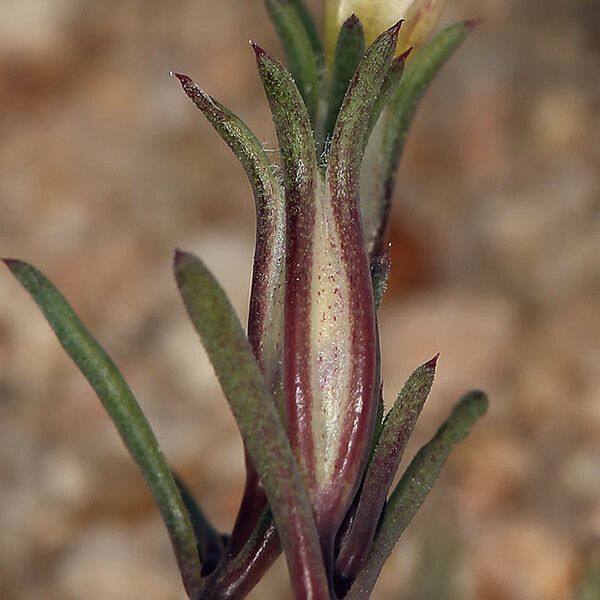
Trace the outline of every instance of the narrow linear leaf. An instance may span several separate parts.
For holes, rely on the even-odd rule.
[[[272,211],[283,205],[281,183],[261,144],[255,135],[241,119],[226,107],[208,94],[196,84],[189,76],[179,73],[175,73],[185,93],[207,119],[231,149],[242,165],[248,177],[256,200],[257,208],[266,211]]]
[[[295,199],[299,199],[313,193],[318,172],[315,145],[310,119],[297,86],[291,74],[275,59],[270,56],[256,44],[252,44],[256,56],[257,66],[270,107],[279,142],[284,172],[284,180],[288,204]]]
[[[405,144],[410,126],[413,121],[420,102],[434,78],[475,25],[475,22],[463,22],[451,26],[445,29],[419,50],[406,65],[399,84],[395,86],[388,98],[379,120],[374,125],[366,149],[361,172],[361,191],[363,224],[367,248],[371,256],[382,249],[384,242],[395,183],[397,169]]]
[[[341,586],[348,585],[356,578],[366,559],[377,528],[386,499],[412,431],[433,383],[438,356],[416,369],[408,379],[392,408],[384,419],[379,439],[366,473],[351,531],[344,542],[336,562],[336,572]]]
[[[285,213],[283,185],[256,136],[241,119],[197,86],[187,75],[174,74],[179,80],[185,93],[202,112],[239,159],[249,179],[254,195],[256,211],[256,239],[248,323],[248,336],[256,357],[270,389],[275,392],[281,389],[281,356],[283,341],[283,324],[285,245]],[[246,459],[247,476],[241,507],[232,532],[228,555],[235,555],[247,540],[266,504],[266,499],[250,460]]]
[[[328,598],[328,588],[309,498],[276,408],[247,338],[232,307],[220,286],[201,261],[189,254],[177,252],[174,267],[178,285],[189,315],[200,337],[235,417],[247,450],[263,484],[286,556],[292,585],[297,598],[313,597],[319,600]]]
[[[319,33],[312,17],[303,0],[287,0],[296,11],[307,33],[318,61],[319,68],[322,68],[324,59],[322,46]]]
[[[382,157],[382,140],[385,135],[386,119],[380,119],[381,115],[400,84],[404,72],[406,60],[411,53],[411,48],[393,60],[381,90],[371,112],[367,132],[365,138],[365,150],[361,166],[360,181],[361,213],[366,248],[372,261],[376,254],[380,254],[384,251],[383,242],[386,224],[381,221],[384,202],[388,189],[385,185],[387,179],[385,162]]]
[[[222,537],[206,517],[194,497],[181,478],[173,474],[174,479],[181,496],[184,505],[188,512],[195,535],[200,559],[202,567],[201,572],[202,576],[208,575],[216,568],[224,553],[224,546]]]
[[[365,51],[365,38],[363,26],[357,16],[352,14],[342,25],[337,42],[331,78],[329,84],[329,97],[324,132],[324,141],[331,138],[342,103],[350,82]]]
[[[82,323],[64,297],[40,271],[27,263],[7,258],[4,262],[38,305],[66,352],[74,361],[93,388],[115,425],[128,450],[140,469],[156,502],[171,538],[186,590],[190,598],[196,598],[201,586],[200,575],[200,565],[194,532],[189,516],[175,482],[153,432],[133,395],[115,364]]]
[[[390,156],[389,161],[395,167],[405,144],[409,128],[413,120],[420,102],[432,81],[442,67],[458,48],[466,37],[472,30],[475,22],[462,22],[446,28],[416,53],[406,68],[400,84],[389,101],[389,111],[386,126],[388,133],[386,138],[384,151]]]
[[[276,388],[281,378],[279,370],[283,325],[283,291],[285,244],[285,206],[283,185],[257,138],[241,119],[198,87],[187,75],[176,74],[186,94],[202,112],[232,150],[242,165],[248,177],[253,191],[256,209],[256,244],[254,260],[248,334],[262,369],[271,387]]]
[[[370,117],[367,138],[369,137],[383,110],[390,98],[398,88],[403,75],[407,59],[412,52],[412,47],[394,59],[391,64],[379,94],[376,100]]]
[[[347,596],[347,600],[363,600],[369,598],[381,569],[389,556],[398,540],[422,504],[438,478],[453,447],[467,437],[476,421],[486,413],[488,404],[487,396],[478,390],[465,395],[431,441],[422,448],[414,458],[391,495],[367,561],[352,586]]]
[[[394,53],[401,24],[401,20],[380,35],[366,51],[349,85],[340,109],[336,124],[333,132],[328,172],[331,178],[341,179],[337,187],[353,190],[357,187],[360,164],[366,143],[367,127],[372,109],[380,92],[389,69]]]
[[[288,0],[266,0],[266,6],[276,28],[288,61],[289,68],[303,99],[309,114],[313,123],[316,116],[318,106],[320,82],[320,73],[319,62],[311,39],[300,16],[296,7]]]

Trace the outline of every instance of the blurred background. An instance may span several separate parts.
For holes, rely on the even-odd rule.
[[[442,478],[389,561],[374,595],[375,600],[554,600],[587,598],[581,588],[600,536],[600,2],[585,0],[450,0],[443,21],[485,18],[436,81],[421,108],[401,168],[391,231],[394,270],[381,317],[385,386],[388,405],[414,367],[441,351],[437,381],[406,457],[430,437],[464,391],[479,387],[491,394],[491,412],[452,456]],[[167,456],[223,531],[232,523],[243,484],[243,459],[235,427],[206,358],[181,306],[171,273],[172,250],[176,245],[201,255],[220,279],[242,317],[246,313],[254,230],[253,202],[244,175],[236,160],[169,76],[170,68],[186,72],[247,120],[269,149],[277,146],[247,40],[251,37],[276,54],[282,52],[261,0],[103,0],[0,0],[0,254],[25,258],[40,267],[62,290],[121,367],[155,429]],[[0,276],[0,597],[15,600],[178,600],[184,596],[165,532],[143,483],[91,389],[65,355],[25,293],[5,270]],[[280,560],[252,598],[288,599],[286,569]]]

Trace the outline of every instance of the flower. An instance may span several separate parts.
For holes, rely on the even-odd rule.
[[[397,47],[397,54],[419,45],[424,41],[435,26],[440,16],[446,0],[325,0],[325,46],[328,66],[332,64],[339,30],[344,21],[354,13],[363,24],[367,44],[371,43],[379,34],[401,19],[405,21],[401,29]]]

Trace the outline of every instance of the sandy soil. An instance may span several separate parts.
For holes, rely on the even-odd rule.
[[[481,387],[492,396],[491,412],[451,459],[440,482],[395,552],[374,595],[375,600],[561,600],[573,598],[587,556],[600,542],[600,48],[598,3],[582,0],[450,0],[445,21],[479,17],[486,19],[440,76],[421,108],[401,170],[392,230],[394,273],[381,318],[385,387],[389,404],[412,368],[441,351],[438,379],[407,455],[430,436],[464,390]],[[221,529],[230,527],[244,482],[241,444],[212,372],[182,309],[169,268],[175,245],[199,253],[219,277],[241,315],[245,315],[253,239],[253,205],[243,173],[226,148],[168,75],[171,68],[187,72],[246,119],[270,148],[276,145],[247,40],[250,36],[274,52],[281,52],[261,1],[155,0],[2,0],[0,10],[0,253],[33,261],[57,283],[119,364],[144,408],[168,456]],[[0,274],[0,597],[15,600],[174,600],[184,597],[165,533],[143,484],[92,391],[62,351],[30,300],[6,272]],[[288,599],[285,567],[280,562],[252,598]]]

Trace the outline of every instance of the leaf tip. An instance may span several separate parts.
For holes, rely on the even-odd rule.
[[[257,61],[262,59],[267,56],[267,54],[265,50],[260,46],[253,41],[249,39],[249,43],[253,50],[255,54]]]
[[[14,273],[21,267],[23,267],[27,264],[25,262],[17,259],[11,258],[4,258],[0,259],[2,260],[10,271]]]
[[[177,270],[183,266],[186,261],[192,256],[190,254],[178,248],[176,248],[174,253],[173,264],[174,269]]]
[[[439,351],[437,354],[423,365],[426,369],[433,371],[435,371],[437,366],[437,365],[440,355]]]
[[[469,433],[475,422],[485,415],[488,409],[489,403],[488,396],[483,391],[475,390],[466,394],[455,408],[453,412],[454,422],[454,430],[452,434],[455,443],[465,438]]]
[[[395,60],[402,63],[405,63],[406,61],[412,53],[414,49],[413,45],[399,55],[398,56]]]
[[[489,407],[489,400],[488,395],[484,392],[480,390],[474,390],[467,395],[466,401],[470,410],[471,410],[476,417],[480,417],[484,415],[487,411]]]
[[[393,36],[398,36],[400,30],[402,26],[405,21],[404,19],[401,19],[398,21],[388,29],[389,34]]]
[[[173,76],[178,79],[182,87],[193,85],[193,80],[187,75],[182,73],[171,71],[170,70],[170,75]]]
[[[358,16],[353,12],[346,20],[343,25],[343,27],[348,29],[357,27],[362,26],[362,24]]]

